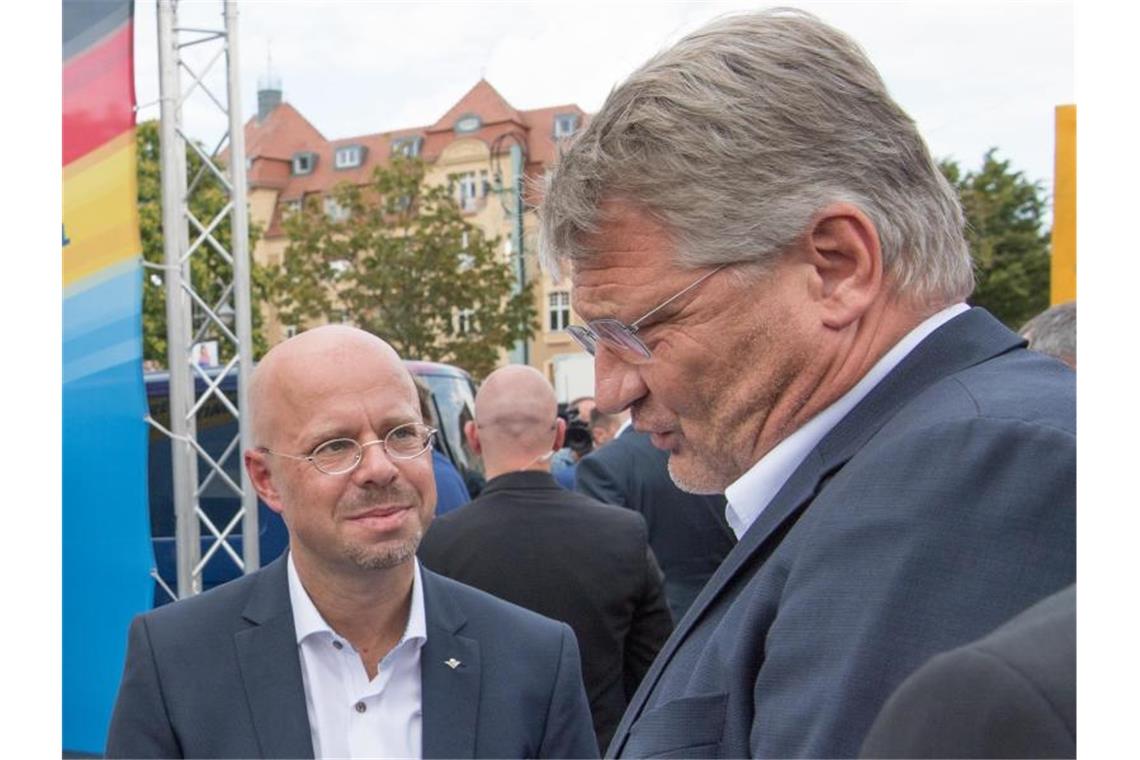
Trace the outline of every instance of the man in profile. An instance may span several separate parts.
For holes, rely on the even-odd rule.
[[[289,758],[296,757],[581,757],[596,753],[574,636],[570,628],[421,569],[414,552],[433,515],[435,492],[429,450],[434,431],[423,422],[412,378],[390,345],[363,331],[339,325],[309,330],[272,348],[258,366],[249,385],[253,447],[243,455],[252,482],[263,502],[283,516],[290,537],[290,550],[265,568],[205,593],[140,615],[131,625],[125,671],[110,724],[107,757]]]
[[[584,678],[599,744],[605,748],[629,700],[672,628],[659,568],[648,545],[645,521],[635,513],[614,508],[558,486],[549,473],[549,456],[561,447],[565,423],[557,414],[556,396],[548,381],[534,368],[514,365],[495,370],[484,382],[476,395],[475,418],[465,429],[470,447],[483,457],[488,479],[485,489],[469,505],[437,520],[421,544],[420,557],[426,567],[567,624],[574,629],[581,651]]]
[[[960,204],[907,114],[891,99],[879,75],[855,41],[803,11],[775,9],[719,18],[650,59],[614,90],[550,171],[540,211],[540,243],[547,266],[569,265],[574,310],[584,323],[567,329],[595,359],[595,399],[602,412],[631,411],[635,426],[669,454],[669,473],[685,491],[727,495],[726,520],[739,538],[654,662],[606,753],[631,757],[854,757],[879,708],[901,680],[932,655],[977,639],[1027,606],[1075,581],[1075,408],[1073,372],[1033,351],[984,310],[966,306],[975,283]]]

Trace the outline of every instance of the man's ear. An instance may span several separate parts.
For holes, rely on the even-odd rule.
[[[826,206],[816,217],[808,237],[808,253],[816,278],[815,289],[824,325],[834,329],[840,329],[859,319],[885,291],[882,255],[879,237],[873,222],[856,206],[844,202]]]
[[[556,417],[556,433],[553,444],[553,451],[560,451],[564,446],[566,426],[566,421],[560,417]]]
[[[464,425],[464,435],[470,447],[475,454],[481,455],[481,446],[478,435],[478,429],[475,421],[467,421]]]
[[[282,514],[284,510],[284,505],[274,484],[268,463],[268,454],[262,451],[251,449],[244,452],[244,463],[252,483],[260,498],[275,512]]]

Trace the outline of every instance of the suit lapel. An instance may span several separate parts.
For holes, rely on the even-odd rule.
[[[288,590],[286,555],[282,556],[264,569],[242,614],[253,626],[235,633],[234,638],[241,675],[253,719],[253,726],[262,755],[268,758],[313,758],[313,750],[295,630]]]
[[[424,758],[470,758],[475,756],[478,732],[477,714],[480,692],[481,668],[479,643],[475,640],[458,634],[466,621],[443,581],[432,572],[421,566],[427,627],[427,640],[421,652],[422,704],[422,753]]]
[[[747,580],[753,573],[743,573],[766,560],[817,493],[825,479],[841,467],[907,402],[935,381],[1025,344],[1024,340],[1011,332],[981,308],[974,308],[947,322],[916,347],[849,413],[827,435],[800,465],[717,569],[677,626],[649,670],[632,699],[615,734],[608,756],[620,755],[630,728],[640,715],[649,696],[672,657],[711,605],[731,590],[735,579]]]

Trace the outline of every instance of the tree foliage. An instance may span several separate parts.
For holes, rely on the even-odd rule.
[[[423,162],[396,156],[388,166],[377,167],[370,182],[362,187],[343,183],[330,194],[336,205],[330,208],[314,197],[283,222],[289,242],[280,265],[269,268],[269,295],[285,323],[348,321],[385,339],[404,357],[453,363],[482,378],[498,364],[499,351],[531,337],[537,326],[531,285],[513,295],[514,273],[496,254],[501,239],[489,237],[465,219],[448,187],[425,184]]]
[[[138,208],[144,260],[157,265],[164,264],[164,244],[162,219],[160,135],[158,121],[146,121],[136,127],[138,198]],[[144,358],[165,366],[167,362],[167,341],[165,279],[163,270],[144,268],[143,325]],[[191,255],[191,275],[195,288],[212,307],[233,277],[231,267],[204,244],[207,248]],[[226,205],[228,196],[220,181],[211,172],[205,171],[190,194],[190,210],[203,225],[207,226]],[[264,273],[251,259],[251,305],[255,356],[261,355],[266,347],[261,331],[262,318],[257,305],[264,291]],[[209,326],[202,339],[218,339],[220,355],[223,361],[232,356],[233,348],[229,340],[222,339],[216,326]],[[232,250],[229,214],[210,233],[227,250]],[[197,153],[188,145],[186,152],[188,183],[198,174],[204,164]],[[249,247],[251,252],[260,234],[251,221]],[[190,227],[191,244],[197,237],[197,232]]]
[[[957,162],[942,161],[939,168],[959,192],[967,222],[966,235],[975,264],[977,286],[970,300],[973,305],[982,306],[1015,330],[1049,306],[1050,264],[1050,233],[1042,227],[1047,204],[1040,183],[1029,182],[1020,171],[1011,171],[1010,162],[996,158],[996,148],[991,148],[984,156],[981,169],[963,174]]]

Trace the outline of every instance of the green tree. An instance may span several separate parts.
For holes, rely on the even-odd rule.
[[[537,326],[531,285],[512,295],[514,273],[495,253],[500,243],[466,221],[448,187],[425,184],[423,162],[396,156],[388,166],[377,167],[370,182],[363,186],[341,183],[329,196],[336,206],[322,205],[315,196],[283,222],[289,241],[281,264],[269,269],[269,296],[285,323],[347,320],[386,339],[404,357],[453,363],[482,378],[497,365],[499,351],[531,337]]]
[[[138,196],[138,209],[144,260],[160,266],[165,262],[162,223],[160,135],[158,121],[141,122],[136,129]],[[167,340],[164,271],[144,267],[143,314],[144,359],[156,361],[164,367],[167,362]],[[196,252],[191,258],[191,274],[195,287],[212,307],[232,278],[232,269],[225,261],[211,252],[207,256]],[[228,201],[226,190],[211,172],[205,171],[191,194],[190,209],[203,225],[207,225]],[[261,328],[262,320],[257,303],[263,298],[265,277],[263,270],[251,261],[252,301],[252,318],[255,356],[260,356],[266,348]],[[229,251],[231,242],[230,220],[228,214],[210,234]],[[188,145],[186,153],[189,181],[198,175],[203,163],[201,157]],[[219,340],[219,350],[223,361],[232,356],[233,347],[228,340]],[[251,252],[261,232],[251,222],[249,245]],[[190,233],[191,243],[198,236],[192,227]],[[207,332],[206,339],[216,336],[216,332]]]
[[[1047,203],[1040,183],[1031,182],[1019,171],[1012,171],[1008,160],[999,160],[996,156],[997,148],[992,148],[985,153],[981,169],[963,174],[957,163],[949,160],[940,162],[940,169],[959,192],[967,222],[966,235],[975,264],[977,287],[969,300],[973,305],[982,306],[1014,330],[1049,306],[1050,264],[1050,233],[1042,226]]]

